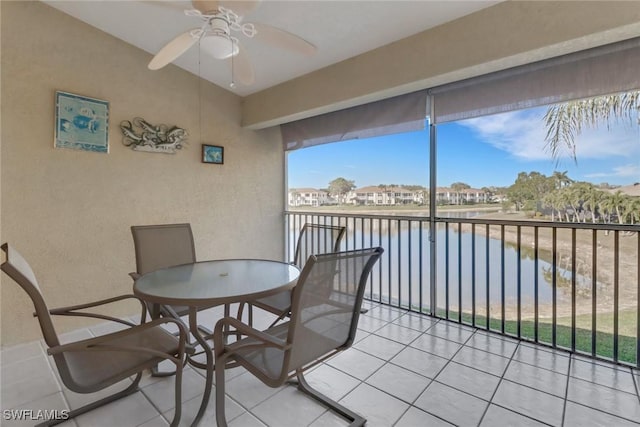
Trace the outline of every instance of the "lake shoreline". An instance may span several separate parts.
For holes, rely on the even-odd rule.
[[[579,275],[588,279],[591,285],[588,289],[582,288],[576,290],[576,315],[590,314],[592,309],[594,237],[592,230],[576,230],[575,235],[576,248],[575,253],[575,263],[572,258],[573,248],[573,229],[562,229],[556,230],[556,264],[559,269],[570,270],[574,264]],[[595,233],[595,252],[597,272],[597,280],[595,286],[597,296],[596,309],[597,313],[611,313],[614,308],[614,286],[616,274],[614,267],[616,250],[614,234],[600,231]],[[617,253],[619,265],[618,274],[618,310],[637,309],[638,287],[638,234],[628,235],[619,234]],[[518,237],[518,227],[506,225],[504,229],[504,238],[505,244],[517,247],[519,240],[522,250],[535,251],[535,232],[533,227],[520,227],[520,233]],[[550,221],[534,220],[541,222],[541,227],[538,231],[537,244],[539,257],[549,262],[553,261],[553,237],[551,228],[542,228]],[[559,301],[557,307],[557,317],[571,316],[571,289],[558,286]],[[501,226],[490,226],[488,238],[502,240]],[[474,218],[487,219],[509,220],[507,213],[480,215]],[[540,317],[551,317],[551,304],[544,308],[544,314],[540,313]],[[475,227],[475,232],[481,235],[486,235],[486,227]],[[462,224],[462,231],[471,232],[471,224]],[[533,313],[528,310],[522,313],[522,317],[533,317]]]

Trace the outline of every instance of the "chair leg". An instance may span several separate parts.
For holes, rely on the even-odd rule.
[[[253,327],[253,304],[249,302],[242,302],[239,304],[238,311],[236,317],[238,320],[242,321],[243,316],[244,312],[244,308],[245,304],[247,305],[248,309],[247,308],[248,318],[248,325],[252,327]]]
[[[146,303],[151,320],[157,319],[161,317],[161,312],[160,305],[146,302]],[[157,365],[150,369],[152,377],[166,377],[174,375],[176,371],[159,371]]]
[[[250,307],[250,303],[240,302],[238,308],[237,315],[236,313],[236,318],[241,321],[244,313],[244,308],[245,304],[249,304]],[[252,324],[249,324],[249,326],[252,326]]]
[[[172,376],[176,374],[176,371],[159,371],[158,369],[158,365],[157,365],[150,368],[151,376],[154,377],[167,377]],[[187,364],[188,362],[188,358],[185,358],[183,365],[183,366]],[[176,336],[179,336],[179,333],[175,333],[172,335]],[[187,347],[191,346],[189,345],[191,344],[187,343]]]
[[[227,360],[223,357],[216,360],[216,364],[218,364],[223,368],[215,369],[215,379],[216,387],[215,385],[216,403],[215,407],[216,413],[216,421],[217,427],[227,427],[227,424],[225,410],[225,371],[224,366]],[[221,351],[218,348],[217,351]]]
[[[350,421],[349,427],[361,427],[366,423],[366,419],[336,402],[325,395],[312,388],[304,378],[302,370],[298,370],[296,371],[299,390],[317,400],[337,413]]]
[[[175,382],[175,404],[174,417],[171,423],[170,427],[178,427],[181,417],[182,391],[182,384],[183,364],[179,360],[176,364],[176,368],[175,375],[176,375]]]
[[[114,394],[76,409],[69,411],[67,419],[60,419],[50,420],[36,425],[35,427],[47,427],[54,426],[76,417],[99,407],[127,396],[139,391],[138,386],[143,373],[138,373],[132,384],[123,390]]]
[[[176,374],[176,371],[160,371],[158,370],[158,366],[156,365],[150,369],[152,378],[153,377],[165,377],[172,376]]]

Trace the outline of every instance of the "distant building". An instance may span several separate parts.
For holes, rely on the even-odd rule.
[[[329,195],[328,191],[311,188],[301,188],[299,189],[291,189],[288,193],[288,204],[295,207],[302,206],[307,206],[316,207],[333,203],[333,199]]]
[[[429,190],[425,188],[414,190],[399,186],[390,187],[386,186],[366,186],[351,191],[341,197],[340,204],[345,204],[369,206],[392,206],[412,204],[423,205],[429,203]],[[502,201],[501,196],[494,196],[482,190],[472,188],[456,190],[446,187],[438,187],[436,191],[436,203],[442,205],[478,204]],[[288,198],[288,204],[295,207],[302,206],[314,207],[333,204],[337,204],[338,200],[330,195],[327,191],[311,188],[289,189]]]
[[[447,187],[437,187],[436,190],[436,196],[435,196],[437,204],[459,204],[458,194],[451,189]]]
[[[487,203],[491,201],[489,194],[481,190],[472,188],[457,190],[447,187],[438,187],[436,191],[436,204],[443,204],[455,205],[464,204],[470,204]]]
[[[381,206],[400,205],[414,203],[418,203],[425,198],[417,193],[425,193],[412,191],[402,187],[389,187],[369,186],[353,190],[347,195],[347,203],[357,205],[377,205]]]
[[[460,191],[462,198],[464,202],[469,204],[486,203],[489,201],[487,193],[478,189],[471,188],[467,189],[464,189]]]

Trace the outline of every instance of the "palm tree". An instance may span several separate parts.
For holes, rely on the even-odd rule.
[[[625,195],[619,190],[614,193],[608,194],[603,202],[603,209],[606,209],[609,215],[615,212],[619,223],[622,224],[624,223],[624,219],[622,215],[622,212],[625,201]],[[610,217],[609,220],[610,223]]]
[[[551,210],[551,221],[553,222],[555,221],[556,203],[556,194],[554,191],[543,196],[542,200],[541,200],[544,205],[549,207]]]
[[[556,213],[557,215],[557,220],[562,221],[562,216],[568,203],[566,195],[566,191],[559,190],[555,190],[548,193],[543,196],[542,202],[551,209],[551,221],[556,221]]]
[[[558,158],[560,150],[563,145],[572,153],[572,158],[576,159],[575,137],[580,134],[584,126],[596,127],[600,122],[609,125],[615,120],[626,119],[632,120],[637,117],[640,107],[640,91],[632,91],[613,95],[600,96],[592,98],[567,102],[550,106],[544,117],[547,133],[545,139],[548,148],[554,158]]]
[[[632,225],[637,223],[640,222],[640,198],[636,197],[632,197],[631,200],[631,213],[630,211],[631,223]]]
[[[572,196],[572,191],[568,188],[564,188],[559,190],[556,190],[558,199],[557,200],[558,206],[562,207],[562,212],[564,213],[566,222],[570,222],[569,212],[566,208],[566,206],[571,204]]]
[[[567,204],[570,206],[573,211],[573,222],[580,222],[579,214],[581,210],[581,206],[586,197],[587,197],[589,184],[585,183],[578,183],[568,187],[562,188],[562,192],[565,195]]]
[[[621,208],[621,214],[624,219],[624,223],[628,223],[632,225],[636,222],[640,213],[639,211],[640,207],[640,200],[636,197],[626,196],[623,201]]]
[[[632,225],[636,224],[640,219],[640,198],[630,196],[626,196],[621,209],[624,222]],[[633,235],[636,233],[632,231],[625,231],[622,235]]]
[[[591,214],[592,223],[596,223],[596,213],[599,209],[602,201],[605,195],[602,190],[600,190],[591,184],[586,193],[585,198],[583,202],[583,207],[589,210]]]

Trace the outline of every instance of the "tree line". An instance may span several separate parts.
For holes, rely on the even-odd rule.
[[[538,172],[519,172],[514,184],[508,187],[485,187],[481,188],[489,195],[502,194],[506,195],[506,200],[503,204],[505,208],[515,207],[515,211],[527,211],[550,216],[551,221],[606,223],[640,224],[640,197],[630,196],[605,183],[598,185],[586,182],[574,181],[564,172],[555,171],[550,177]],[[348,193],[356,188],[355,181],[339,177],[330,182],[326,191],[341,202]],[[378,188],[385,190],[390,188],[403,187],[413,191],[422,191],[427,205],[429,192],[426,187],[415,185],[379,184]],[[451,184],[452,191],[460,191],[470,188],[468,184],[461,182]]]
[[[640,223],[640,198],[628,195],[619,190],[615,191],[611,186],[604,184],[599,186],[586,182],[575,181],[568,177],[566,172],[556,172],[548,177],[538,172],[520,172],[514,184],[508,188],[507,193],[508,200],[505,204],[514,206],[517,211],[531,211],[536,212],[547,211],[553,221],[607,223],[632,224]]]

